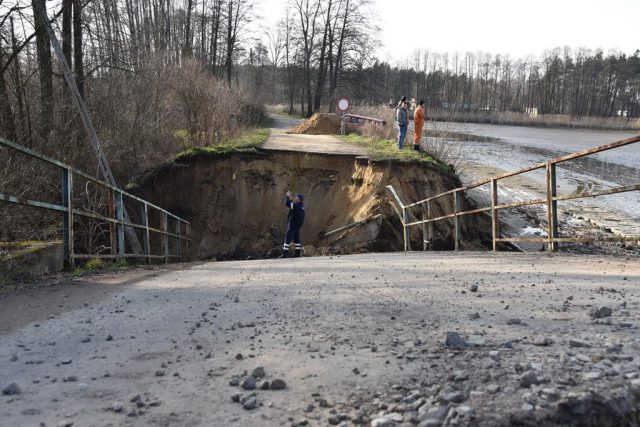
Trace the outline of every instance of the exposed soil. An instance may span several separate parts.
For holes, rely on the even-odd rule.
[[[329,113],[315,113],[312,117],[290,131],[290,133],[295,134],[320,135],[335,135],[340,131],[341,123],[340,118],[337,114]]]
[[[306,219],[302,234],[303,246],[312,245],[317,253],[344,253],[397,250],[401,248],[401,229],[396,215],[388,203],[385,186],[392,184],[404,201],[422,199],[425,195],[446,191],[456,186],[455,180],[444,175],[435,167],[425,164],[403,164],[372,161],[366,158],[346,155],[268,151],[263,153],[233,154],[226,156],[197,156],[177,162],[147,177],[136,191],[145,198],[160,205],[192,222],[192,254],[195,259],[237,259],[273,257],[279,253],[284,238],[287,211],[284,205],[284,195],[288,190],[305,195]],[[356,228],[327,240],[320,237],[324,233],[357,221],[370,219],[378,215],[383,216],[366,227]],[[481,219],[476,218],[462,223],[469,247],[477,247],[483,240],[473,228]],[[447,248],[452,246],[450,225],[442,223],[436,227],[436,247]],[[434,207],[437,212],[452,212],[452,200],[443,199]],[[416,247],[422,239],[419,229],[415,228],[414,240]],[[479,229],[491,230],[488,226]]]

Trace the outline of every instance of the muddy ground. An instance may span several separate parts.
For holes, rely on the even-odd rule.
[[[23,289],[0,297],[0,389],[0,425],[5,426],[69,425],[82,426],[129,425],[191,426],[370,425],[380,426],[497,425],[638,425],[640,403],[640,264],[637,258],[557,255],[414,253],[260,261],[207,263],[178,266],[171,270],[144,270]],[[245,391],[236,381],[251,389],[254,372],[257,389]],[[282,384],[285,389],[260,389]]]

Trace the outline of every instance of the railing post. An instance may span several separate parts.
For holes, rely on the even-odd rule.
[[[175,228],[177,237],[175,238],[176,240],[176,256],[180,258],[180,261],[182,261],[182,252],[181,247],[182,243],[181,234],[181,221],[178,219],[176,219],[176,226]]]
[[[144,226],[145,228],[143,232],[143,246],[144,254],[147,258],[147,264],[151,264],[150,236],[149,231],[148,207],[147,203],[143,203],[142,216],[144,220]]]
[[[185,226],[186,244],[186,253],[187,260],[188,262],[191,258],[190,259],[191,252],[191,225],[188,223],[186,223]]]
[[[433,250],[434,245],[433,244],[434,235],[433,228],[433,222],[429,221],[428,227],[428,231],[429,249]],[[430,221],[432,218],[431,203],[431,201],[427,201],[427,217]]]
[[[459,247],[460,233],[460,227],[458,214],[460,207],[459,191],[458,193],[457,189],[454,193],[454,251],[458,251]]]
[[[429,243],[427,232],[426,215],[425,202],[423,202],[422,204],[421,202],[422,220],[422,225],[423,247],[423,251],[426,251]]]
[[[491,179],[491,206],[492,228],[492,244],[494,252],[498,250],[498,246],[496,241],[499,237],[499,223],[498,210],[495,208],[498,204],[498,183],[496,179]]]
[[[168,227],[168,216],[166,212],[162,212],[162,220],[163,238],[162,242],[163,242],[162,246],[163,248],[164,262],[167,263],[169,262],[169,252],[170,254],[169,248]]]
[[[73,174],[71,170],[67,168],[62,168],[62,203],[66,210],[63,219],[63,241],[64,263],[65,268],[72,268],[75,264],[74,252],[73,211]]]
[[[115,191],[116,207],[117,234],[117,258],[119,259],[124,258],[125,254],[125,247],[124,212],[124,208],[123,195],[121,191]]]
[[[404,251],[406,252],[410,250],[409,234],[408,228],[406,225],[408,222],[408,218],[407,211],[406,207],[402,206],[403,221],[403,225],[404,247]]]
[[[109,231],[111,250],[111,256],[117,256],[117,239],[116,235],[117,233],[116,224],[110,221],[109,227]],[[110,219],[117,220],[116,215],[116,198],[114,190],[108,189],[109,198],[108,206]]]
[[[553,199],[557,196],[556,175],[556,164],[550,161],[548,162],[546,167],[547,175],[547,204],[548,236],[548,252],[557,252],[557,243],[553,240],[558,237],[557,207],[557,201]]]

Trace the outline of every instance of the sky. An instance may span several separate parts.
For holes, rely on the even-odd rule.
[[[377,54],[380,59],[394,62],[411,57],[416,49],[428,48],[437,52],[482,52],[508,54],[515,58],[543,54],[545,50],[567,46],[574,48],[584,47],[592,49],[617,50],[632,55],[640,46],[640,34],[637,29],[640,18],[640,0],[539,0],[535,1],[507,0],[373,0],[374,22],[381,28],[380,37],[383,44]],[[258,0],[259,14],[270,24],[277,21],[283,14],[289,0]]]

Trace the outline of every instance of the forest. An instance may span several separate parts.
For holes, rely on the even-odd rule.
[[[633,54],[564,47],[521,58],[483,52],[443,53],[428,49],[417,49],[412,57],[384,61],[377,57],[382,46],[377,34],[375,4],[368,0],[290,0],[277,23],[267,22],[257,14],[255,0],[60,0],[54,3],[43,0],[0,2],[0,135],[16,142],[58,156],[69,162],[80,161],[85,155],[65,148],[85,138],[43,22],[37,12],[44,7],[107,152],[120,170],[128,174],[150,166],[188,146],[215,144],[237,135],[262,117],[259,111],[267,104],[279,104],[285,112],[309,116],[314,112],[334,109],[336,97],[347,96],[357,105],[379,106],[393,104],[402,95],[426,100],[431,112],[453,111],[485,114],[516,112],[521,114],[608,117],[624,120],[640,117],[640,50]]]

